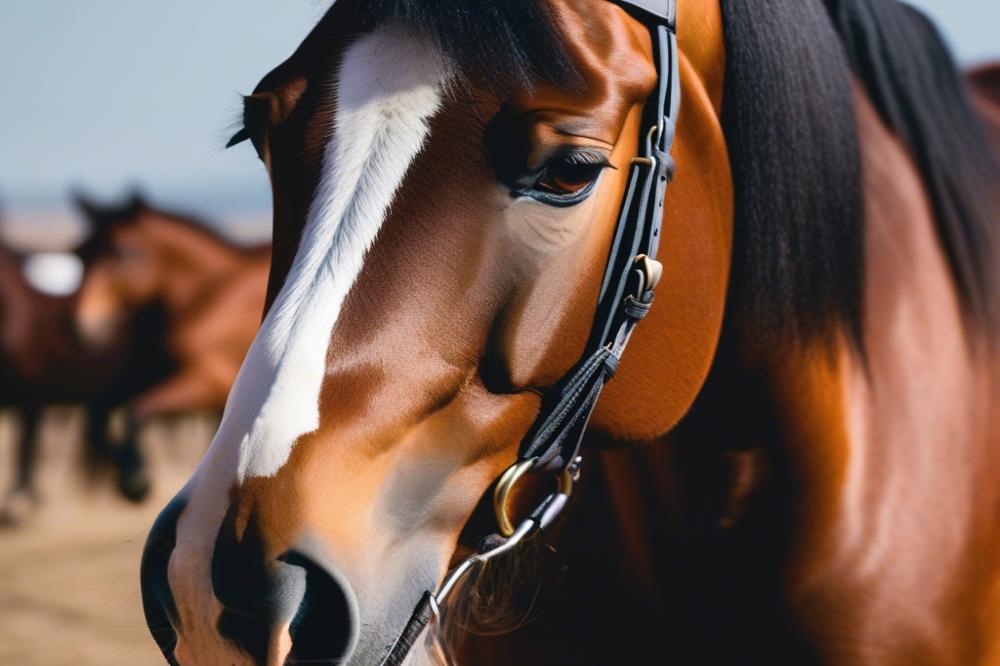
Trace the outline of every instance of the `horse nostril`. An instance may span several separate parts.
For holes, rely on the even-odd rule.
[[[338,661],[350,651],[357,632],[355,607],[347,585],[338,578],[333,567],[321,564],[324,560],[320,549],[305,545],[272,559],[266,555],[265,539],[255,516],[248,519],[241,533],[237,533],[235,519],[238,511],[232,506],[217,537],[212,564],[212,582],[215,595],[224,608],[216,626],[220,634],[243,651],[262,662],[267,660],[276,628],[287,625],[292,642],[291,650],[286,663]]]
[[[300,568],[305,572],[306,582],[304,595],[290,627],[292,646],[289,663],[302,663],[340,661],[351,652],[357,636],[356,610],[347,585],[339,580],[331,566],[322,566],[299,550],[292,550],[279,558],[288,565]]]
[[[163,654],[169,663],[174,663],[173,655],[177,642],[176,629],[181,626],[174,598],[168,582],[168,564],[176,543],[176,532],[177,522],[186,504],[186,499],[179,496],[173,499],[158,516],[151,529],[144,548],[141,562],[140,579],[143,608],[148,628]]]
[[[233,503],[224,519],[216,540],[212,558],[211,577],[213,592],[223,607],[216,626],[220,636],[260,663],[266,663],[273,627],[290,621],[304,596],[305,576],[303,572],[286,567],[268,557],[265,541],[256,516],[250,516],[242,530],[237,528],[238,505]]]

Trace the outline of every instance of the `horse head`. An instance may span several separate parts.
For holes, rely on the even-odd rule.
[[[77,196],[78,206],[90,223],[91,233],[76,250],[85,267],[76,309],[77,326],[83,336],[93,342],[102,340],[135,320],[136,315],[158,307],[168,319],[183,317],[199,306],[242,267],[244,254],[251,256],[255,250],[246,253],[197,219],[158,208],[150,204],[136,192],[120,205],[102,206],[81,195]]]
[[[865,236],[866,193],[915,193],[919,175],[881,123],[908,138],[922,170],[932,175],[949,136],[939,131],[955,108],[917,114],[940,62],[895,68],[931,53],[894,38],[893,24],[926,31],[925,22],[892,3],[863,3],[895,14],[856,21],[855,2],[784,0],[761,7],[736,0],[680,2],[678,56],[664,59],[662,25],[648,18],[674,3],[651,0],[514,0],[486,4],[457,0],[346,0],[336,3],[292,56],[265,77],[245,102],[244,126],[230,144],[249,138],[270,175],[274,202],[274,247],[265,317],[230,394],[223,420],[204,461],[153,527],[142,560],[143,601],[150,629],[171,663],[396,663],[396,647],[439,634],[434,603],[455,589],[449,569],[476,548],[476,539],[492,530],[477,512],[495,486],[501,537],[482,541],[483,556],[517,543],[522,525],[535,530],[565,502],[578,470],[573,447],[558,453],[559,489],[512,530],[505,492],[524,471],[551,472],[539,459],[522,460],[524,443],[544,432],[553,403],[577,414],[601,384],[574,380],[585,367],[614,377],[592,416],[588,444],[619,445],[656,440],[684,417],[712,369],[738,378],[707,385],[709,410],[693,410],[694,437],[767,441],[786,481],[767,504],[782,530],[801,529],[815,562],[829,556],[837,511],[847,490],[846,454],[872,446],[876,413],[850,382],[871,377],[921,405],[908,383],[892,383],[895,352],[893,307],[874,307],[907,283],[885,225],[905,206],[872,207],[872,232]],[[656,151],[667,127],[647,114],[668,71],[676,63],[684,102],[671,152],[676,163],[660,234],[661,277],[650,263],[637,268],[640,298],[620,304],[625,321],[647,316],[615,368],[630,327],[606,348],[591,348],[617,246],[620,212],[636,201],[635,172],[668,164]],[[983,211],[961,217],[952,197],[976,204],[954,181],[926,177],[940,221],[897,226],[901,233],[938,232],[969,311],[995,309]],[[851,588],[829,582],[818,605],[801,607],[829,644],[827,620],[849,615],[865,628],[878,614],[856,615],[853,592],[891,574],[882,568]],[[783,632],[788,629],[785,558],[757,558],[774,563],[773,578],[756,579]],[[756,634],[750,606],[737,605],[728,626],[769,649],[770,634]],[[739,505],[755,484],[756,462],[735,463]],[[883,157],[872,136],[893,149],[892,167],[862,173],[861,161]],[[872,112],[852,77],[852,58],[863,86],[878,100],[910,100]],[[878,335],[889,370],[857,353]],[[926,576],[916,574],[881,599],[897,602]],[[885,36],[892,49],[870,49],[852,30]],[[557,434],[572,443],[590,412]],[[896,466],[867,469],[875,486]],[[417,658],[448,646],[423,643]],[[942,95],[941,105],[965,103],[961,95]],[[737,425],[717,423],[722,412],[740,417]],[[962,152],[978,150],[967,134]],[[921,429],[898,429],[910,441]]]
[[[292,57],[268,75],[245,101],[245,126],[233,143],[249,137],[270,174],[274,196],[274,253],[266,318],[244,362],[213,445],[194,476],[157,523],[146,551],[143,577],[147,617],[166,654],[181,662],[343,658],[367,664],[381,659],[425,590],[434,589],[445,574],[469,517],[499,474],[512,463],[546,393],[578,362],[589,336],[632,160],[640,149],[644,108],[659,82],[649,28],[619,4],[592,0],[519,1],[461,10],[464,31],[450,24],[451,3],[336,3]],[[720,328],[728,275],[731,199],[726,153],[716,117],[722,76],[718,11],[698,29],[710,40],[679,60],[687,101],[674,150],[679,165],[668,202],[663,244],[671,249],[651,323],[640,330],[593,420],[593,429],[618,442],[646,440],[668,430],[686,411],[708,370]]]
[[[73,195],[77,207],[89,225],[89,233],[75,251],[83,263],[84,271],[77,298],[75,316],[77,327],[84,339],[94,344],[104,343],[123,328],[135,310],[153,302],[163,285],[163,258],[150,231],[150,223],[155,214],[140,193],[135,192],[119,204],[104,205],[81,193]]]

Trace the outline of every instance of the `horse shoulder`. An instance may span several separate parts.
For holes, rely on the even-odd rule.
[[[771,389],[782,420],[786,452],[799,479],[799,526],[793,551],[795,604],[808,609],[808,631],[820,636],[838,632],[853,657],[890,664],[907,662],[915,648],[935,663],[965,663],[979,638],[991,633],[983,618],[997,619],[1000,605],[995,583],[997,564],[1000,531],[992,518],[998,506],[996,417],[991,407],[995,362],[987,362],[974,333],[966,329],[955,284],[936,233],[932,210],[917,167],[898,139],[889,132],[864,94],[856,89],[855,102],[862,156],[866,208],[864,357],[842,339],[833,350],[794,350],[771,363]]]

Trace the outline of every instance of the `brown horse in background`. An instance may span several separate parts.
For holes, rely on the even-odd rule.
[[[37,433],[44,406],[57,404],[101,402],[102,396],[113,392],[116,379],[127,359],[126,337],[118,330],[98,346],[87,344],[77,335],[74,316],[76,296],[56,296],[41,292],[28,282],[24,274],[23,257],[0,242],[0,405],[12,407],[21,415],[21,430],[16,447],[13,484],[0,506],[0,519],[5,523],[15,523],[25,519],[38,500],[34,477],[38,448]],[[88,432],[105,432],[108,414],[88,408]],[[124,484],[141,494],[140,479]]]
[[[157,322],[155,338],[136,341],[144,348],[134,362],[148,367],[140,374],[157,376],[156,382],[133,390],[128,401],[131,418],[139,422],[158,416],[198,411],[221,411],[240,364],[259,324],[270,260],[270,246],[240,247],[191,217],[154,208],[137,195],[121,207],[104,207],[82,198],[78,201],[95,229],[89,239],[77,250],[86,267],[76,303],[76,321],[83,337],[97,345],[141,314]]]
[[[974,68],[967,75],[970,86],[971,97],[972,101],[983,120],[994,150],[995,154],[1000,155],[1000,63],[993,63]]]
[[[593,417],[581,474],[565,523],[547,536],[564,565],[539,591],[530,558],[489,569],[459,596],[467,611],[425,632],[472,664],[818,664],[890,666],[1000,664],[1000,368],[996,354],[1000,341],[1000,175],[943,41],[923,15],[895,0],[679,0],[677,11],[682,100],[660,250],[665,269],[650,314],[637,330]],[[234,386],[219,431],[195,475],[155,522],[143,558],[143,599],[149,628],[171,664],[379,663],[428,591],[495,529],[489,498],[498,475],[513,463],[542,403],[579,359],[588,339],[631,162],[638,152],[643,110],[658,81],[648,29],[630,12],[608,0],[342,0],[335,3],[294,54],[266,76],[246,102],[244,130],[272,177],[275,242],[267,314]],[[522,627],[500,601],[512,598],[532,610]],[[429,643],[410,636],[414,660],[437,656]]]
[[[5,522],[22,521],[37,502],[33,481],[38,449],[37,430],[43,407],[54,404],[84,404],[86,415],[85,445],[90,463],[110,463],[115,469],[123,496],[137,502],[145,497],[150,486],[137,440],[138,427],[149,418],[201,410],[220,412],[234,375],[259,322],[269,258],[268,248],[240,248],[190,218],[154,210],[136,196],[122,205],[104,206],[78,195],[77,204],[90,226],[90,233],[76,251],[84,264],[84,277],[77,294],[56,297],[36,291],[23,276],[21,256],[0,245],[0,404],[17,408],[23,423],[17,446],[14,483],[2,508]],[[109,431],[110,415],[125,406],[125,433],[116,439]]]

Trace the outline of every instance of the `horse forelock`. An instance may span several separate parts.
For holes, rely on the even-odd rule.
[[[506,0],[502,2],[471,2],[467,0],[362,0],[358,5],[357,18],[362,27],[367,29],[389,22],[400,22],[434,42],[444,55],[454,62],[460,72],[498,90],[511,86],[531,86],[540,81],[562,86],[580,83],[579,73],[564,44],[554,5],[550,0]]]
[[[233,388],[219,432],[191,490],[201,516],[210,504],[213,518],[180,526],[179,549],[204,551],[199,568],[210,558],[213,535],[230,505],[241,505],[248,513],[267,515],[268,542],[278,553],[302,530],[321,522],[339,565],[361,596],[364,639],[358,649],[375,649],[400,626],[420,593],[432,587],[449,553],[440,554],[434,531],[415,526],[453,520],[502,469],[502,456],[527,427],[536,402],[516,389],[541,385],[579,354],[568,334],[577,334],[582,348],[611,234],[598,233],[612,223],[625,185],[624,168],[633,150],[643,103],[656,78],[638,31],[626,31],[610,52],[599,30],[589,30],[573,52],[582,63],[613,62],[588,70],[590,87],[564,115],[585,139],[612,147],[617,187],[605,186],[601,196],[557,214],[526,199],[510,203],[480,150],[482,124],[457,103],[441,109],[444,94],[459,64],[424,33],[389,22],[343,46],[334,74],[310,82],[311,92],[283,138],[306,129],[274,149],[325,142],[323,157],[313,164],[294,163],[293,176],[316,183],[300,200],[309,204],[302,214],[277,216],[284,223],[302,223],[300,238],[277,249],[291,261],[274,301]],[[410,345],[399,360],[426,371],[422,356],[439,357],[452,383],[457,357],[469,382],[458,382],[464,397],[447,410],[430,404],[435,419],[398,447],[404,454],[366,458],[356,469],[358,441],[350,431],[330,436],[329,414],[343,410],[353,419],[375,421],[374,410],[385,403],[395,420],[407,405],[360,400],[367,412],[359,415],[351,394],[367,393],[356,375],[337,374],[343,339],[367,341],[389,311],[394,321],[408,321],[395,335],[378,335],[378,359],[363,371],[376,377],[401,344]],[[438,336],[461,341],[424,349],[404,339],[424,313],[439,306],[433,297],[419,302],[406,292],[413,315],[390,309],[391,297],[378,289],[377,269],[386,259],[413,256],[413,240],[431,241],[419,281],[435,294],[448,293],[463,269],[478,269],[474,280],[465,275],[461,319]],[[518,371],[502,379],[513,386],[504,397],[478,386],[477,365],[478,344],[508,297],[497,285],[523,281],[527,304],[511,301],[509,346],[495,362]],[[484,629],[518,623],[519,616],[506,614],[505,586],[480,577],[475,590],[477,605],[456,613]],[[555,275],[553,265],[575,277],[571,293],[529,290],[535,273]],[[422,475],[391,473],[418,447],[422,460],[445,453],[447,464]],[[422,547],[379,559],[380,539],[416,534]],[[401,371],[392,385],[394,401],[419,380],[419,394],[434,384],[434,375]],[[440,216],[453,195],[476,204],[449,217],[456,232],[449,237]],[[372,509],[351,498],[366,497],[362,483],[380,486]],[[386,284],[414,280],[415,273],[396,265]],[[512,568],[494,568],[493,572],[538,572],[521,556]],[[349,295],[351,291],[378,305],[375,319]],[[609,26],[627,23],[627,16],[608,4]],[[319,463],[335,449],[344,456],[321,473]],[[441,298],[441,321],[461,301]],[[564,102],[563,88],[549,87],[547,101]],[[497,196],[500,206],[482,206],[477,196]],[[494,233],[489,254],[475,244]],[[378,582],[368,577],[371,561],[379,562]],[[326,520],[330,506],[337,506],[338,526]],[[278,176],[287,197],[288,163]],[[415,446],[430,433],[437,448]],[[454,335],[455,325],[468,324],[467,335]],[[559,316],[538,322],[538,314],[558,311]],[[449,169],[423,168],[423,159]],[[362,547],[354,542],[362,536],[375,537]],[[473,482],[457,482],[458,469]],[[444,239],[454,244],[437,254]],[[437,401],[452,401],[452,391]]]

